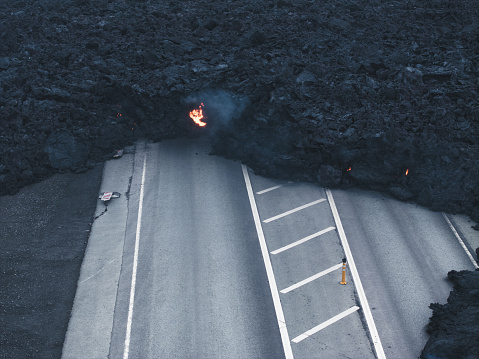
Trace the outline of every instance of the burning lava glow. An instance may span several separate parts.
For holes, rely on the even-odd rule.
[[[203,127],[208,123],[201,121],[201,120],[205,118],[203,115],[202,105],[203,107],[204,105],[202,102],[201,105],[200,104],[199,109],[195,109],[189,112],[189,115],[190,117],[198,126]]]

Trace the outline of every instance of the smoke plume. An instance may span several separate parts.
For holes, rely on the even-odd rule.
[[[244,111],[248,103],[247,98],[238,96],[222,90],[204,90],[184,98],[184,102],[190,109],[195,108],[202,104],[203,112],[206,117],[204,121],[206,121],[209,132],[217,130],[230,124],[232,120],[239,118]]]

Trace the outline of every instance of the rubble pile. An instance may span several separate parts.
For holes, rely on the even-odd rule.
[[[85,171],[116,149],[141,137],[157,140],[196,133],[188,118],[184,98],[205,91],[222,91],[248,100],[248,107],[217,136],[215,150],[219,154],[240,159],[264,175],[290,177],[319,182],[326,186],[361,186],[388,192],[401,199],[412,199],[433,209],[466,213],[479,220],[478,160],[477,37],[479,33],[477,8],[472,1],[452,2],[446,0],[314,2],[305,1],[225,2],[215,4],[204,1],[171,2],[111,1],[97,4],[87,0],[55,1],[26,1],[3,2],[1,11],[0,104],[0,170],[1,194],[13,193],[21,186],[45,177],[55,171]]]
[[[441,305],[436,303],[429,305],[433,312],[427,331],[431,336],[423,351],[421,357],[425,359],[440,358],[479,358],[479,340],[477,335],[478,331],[479,315],[479,271],[453,271],[448,272],[448,277],[452,282],[454,286],[454,290],[448,299],[447,304]]]
[[[410,200],[437,210],[466,214],[479,221],[479,120],[478,116],[479,10],[475,1],[425,0],[393,0],[303,1],[281,0],[249,1],[175,1],[111,0],[100,2],[89,0],[12,0],[0,4],[0,195],[15,193],[21,187],[60,172],[83,172],[109,157],[117,150],[141,137],[153,140],[204,134],[210,136],[216,154],[241,160],[261,175],[316,182],[328,187],[361,187],[385,192],[401,200]],[[188,118],[188,113],[202,102],[211,122],[201,130]]]

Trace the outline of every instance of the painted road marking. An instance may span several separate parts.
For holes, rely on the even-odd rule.
[[[335,204],[333,196],[330,190],[326,188],[326,193],[341,241],[346,257],[360,301],[361,306],[366,320],[376,353],[377,359],[384,359],[386,358],[382,344],[378,334],[376,326],[364,291],[348,242],[341,222],[337,208]]]
[[[255,193],[259,195],[260,195],[271,191],[282,187],[286,185],[286,184],[290,184],[294,182],[290,181],[289,181],[285,184],[278,185],[259,191]]]
[[[280,291],[280,292],[284,294],[289,292],[302,286],[329,273],[334,271],[342,267],[343,263],[340,263],[314,275],[303,280]]]
[[[445,213],[443,211],[443,215],[446,221],[454,234],[458,240],[469,258],[474,266],[476,267],[474,268],[479,268],[478,264],[474,259],[474,258],[468,249],[466,245],[449,219]]]
[[[271,252],[273,254],[277,254],[296,246],[317,237],[330,231],[335,229],[335,227],[329,227],[321,231],[315,233],[302,239],[285,246]]]
[[[278,186],[274,186],[263,190],[258,192],[255,193],[259,195],[262,194],[263,194],[276,189],[283,187],[285,185],[276,185]]]
[[[284,314],[279,295],[276,282],[263,231],[250,180],[246,165],[242,165],[242,169],[253,216],[258,237],[265,266],[272,296],[277,319],[286,359],[294,359],[288,332],[285,321]]]
[[[324,322],[319,325],[292,339],[293,342],[298,343],[303,340],[312,335],[325,328],[343,318],[355,312],[360,309],[358,306],[354,306],[346,310],[339,314]]]
[[[139,244],[141,228],[142,210],[143,205],[144,189],[145,178],[146,168],[146,152],[143,163],[143,168],[141,184],[140,197],[138,213],[137,225],[134,254],[133,267],[130,296],[127,325],[125,341],[123,358],[128,359],[129,355],[129,350],[131,335],[131,331],[132,321],[134,302],[137,270],[138,260]]]
[[[304,205],[291,210],[278,215],[270,218],[263,221],[264,223],[268,223],[273,221],[291,214],[309,207],[322,202],[326,200],[327,199],[320,199],[315,201],[314,201]]]

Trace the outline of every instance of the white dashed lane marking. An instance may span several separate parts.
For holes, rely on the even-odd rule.
[[[288,184],[290,184],[293,182],[289,181],[285,184],[283,184],[270,187],[260,191],[256,192],[256,194],[260,195],[266,193],[280,188]]]
[[[258,193],[258,195],[266,193],[279,188],[283,187],[285,185],[279,185],[275,186],[265,189],[261,191],[256,192],[257,195]]]
[[[285,246],[271,252],[273,254],[277,254],[294,247],[298,245],[306,242],[310,240],[328,232],[335,229],[335,227],[329,227],[321,231],[315,233],[302,239]]]
[[[291,340],[295,343],[298,343],[303,340],[312,335],[325,328],[339,320],[355,312],[360,309],[358,306],[354,306],[346,310],[339,314],[326,321],[315,327],[298,336]]]
[[[284,294],[289,292],[302,286],[329,273],[334,271],[342,267],[342,263],[340,263],[314,275],[303,280],[295,284],[280,291],[280,292]]]
[[[331,226],[273,251],[269,253],[276,255],[320,236],[333,230],[337,230],[340,240],[348,261],[355,286],[361,303],[362,311],[365,317],[375,349],[376,353],[378,359],[385,359],[384,352],[371,314],[370,309],[355,266],[354,262],[331,191],[326,190],[327,198],[321,198],[261,221],[260,218],[249,176],[246,166],[242,165],[242,169],[259,241],[263,258],[265,265],[276,314],[286,358],[293,358],[293,354],[291,346],[291,342],[298,343],[327,327],[359,310],[360,306],[355,305],[305,332],[290,341],[280,297],[280,293],[284,295],[339,269],[343,266],[342,262],[298,282],[284,289],[279,292],[277,286],[261,223],[269,223],[328,200],[333,215],[336,226]],[[284,186],[284,184],[270,187],[255,193],[259,195],[273,191]]]
[[[323,198],[309,203],[304,205],[288,211],[278,215],[270,218],[263,221],[264,223],[268,223],[283,217],[287,216],[291,214],[309,207],[325,201],[326,199]]]

